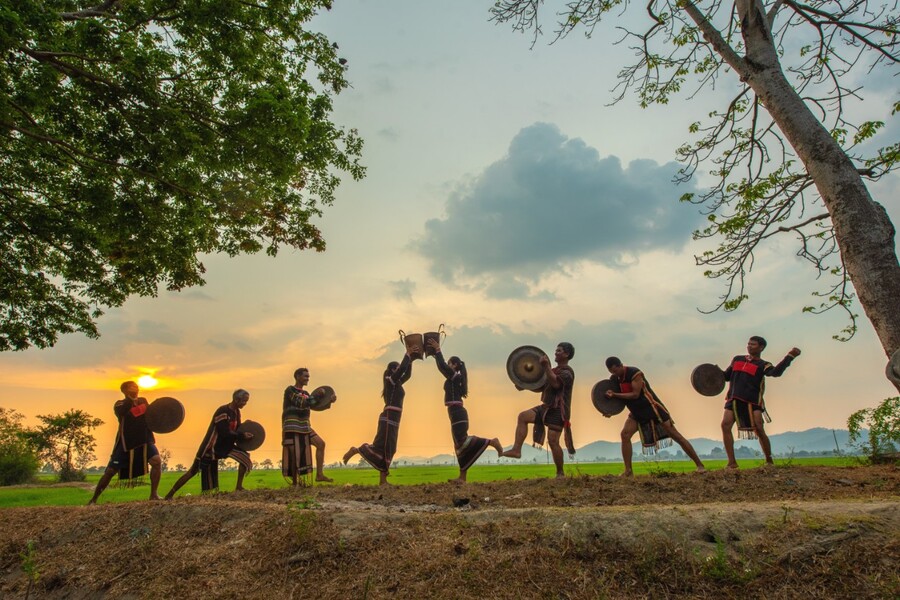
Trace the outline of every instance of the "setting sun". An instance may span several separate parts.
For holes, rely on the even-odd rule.
[[[158,384],[158,380],[151,375],[146,374],[139,377],[137,381],[139,386],[144,389],[152,389]]]

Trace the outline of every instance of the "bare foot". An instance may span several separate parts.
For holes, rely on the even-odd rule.
[[[318,474],[316,477],[316,481],[319,482],[331,482],[335,481],[333,479],[328,477],[323,474]],[[346,460],[345,463],[346,465]]]
[[[159,501],[163,499],[157,494],[155,494],[150,496],[149,500],[154,501]]]
[[[516,450],[511,449],[500,453],[501,458],[502,457],[517,458],[515,459],[521,458],[521,450],[516,451]]]
[[[725,469],[735,470],[739,469],[739,467],[737,463],[733,463],[735,464],[727,464],[725,467]]]
[[[382,480],[384,481],[380,481],[379,485],[382,486],[390,486],[394,485],[392,484],[386,480]]]
[[[633,471],[631,470],[627,470],[620,474],[620,477],[633,477]]]
[[[555,476],[556,479],[564,479],[565,477],[565,473],[563,472],[557,472]]]
[[[498,438],[494,438],[489,441],[489,446],[494,448],[498,454],[498,458],[503,456],[503,445],[499,442]]]
[[[698,466],[695,472],[696,473],[706,473],[707,471],[704,466],[700,465],[702,466]]]
[[[466,483],[466,480],[461,478],[453,478],[446,480],[450,483],[461,485]]]
[[[235,492],[242,492],[247,490],[241,486],[240,486],[235,488]]]
[[[359,452],[357,447],[352,447],[344,454],[342,459],[345,466],[351,458]]]

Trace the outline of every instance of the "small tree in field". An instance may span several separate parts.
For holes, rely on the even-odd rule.
[[[36,450],[28,439],[26,431],[22,426],[23,415],[14,410],[0,407],[0,486],[21,484],[29,480],[37,471],[40,465]]]
[[[29,432],[29,436],[37,447],[41,458],[51,464],[58,474],[60,481],[80,481],[85,479],[83,469],[91,461],[96,459],[94,452],[96,442],[92,431],[104,423],[100,420],[79,409],[72,409],[61,415],[39,415],[38,419],[44,424]]]
[[[862,409],[853,413],[848,420],[848,426],[850,443],[856,446],[873,462],[881,462],[886,458],[893,461],[897,460],[896,454],[900,445],[900,397],[892,397],[885,400],[875,408]],[[868,427],[869,431],[867,442],[861,442],[864,427]]]

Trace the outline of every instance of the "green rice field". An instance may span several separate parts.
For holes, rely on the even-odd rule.
[[[87,504],[100,474],[88,475],[87,482],[79,484],[56,484],[50,476],[43,476],[33,485],[0,488],[0,508],[32,506],[58,506]],[[518,465],[489,465],[472,467],[468,473],[468,482],[480,482],[553,477],[553,465],[522,464]],[[455,466],[423,466],[400,466],[392,469],[389,481],[396,485],[410,485],[445,482],[459,473]],[[333,483],[316,484],[331,486],[358,485],[378,485],[378,472],[370,468],[349,468],[326,469],[325,474],[334,479]],[[99,499],[99,504],[147,500],[150,491],[147,484],[132,488],[119,488],[115,478]],[[660,472],[683,473],[694,471],[694,465],[689,461],[635,461],[634,469],[637,476]],[[622,463],[580,463],[565,465],[567,476],[590,476],[619,475],[623,469]],[[288,487],[279,470],[253,470],[245,478],[244,487],[249,490],[262,488],[275,489]],[[808,458],[776,459],[776,466],[854,466],[859,464],[858,457],[814,457]],[[220,488],[223,493],[234,490],[237,471],[219,471]],[[164,496],[182,473],[170,471],[162,474],[159,493]],[[197,475],[179,491],[178,496],[200,494],[200,481]],[[739,460],[740,468],[755,468],[763,464],[761,460]],[[723,469],[725,461],[707,461],[706,465],[709,470]]]

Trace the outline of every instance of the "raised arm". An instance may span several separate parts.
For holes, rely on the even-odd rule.
[[[765,375],[771,377],[780,377],[790,365],[795,357],[799,356],[801,352],[797,347],[791,349],[783,359],[776,365],[766,370]]]

